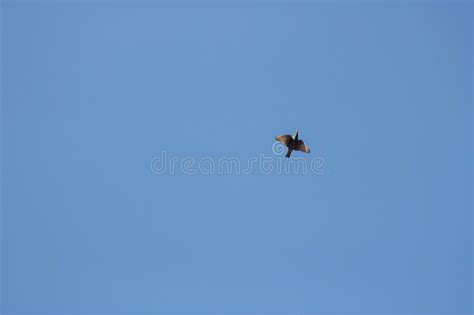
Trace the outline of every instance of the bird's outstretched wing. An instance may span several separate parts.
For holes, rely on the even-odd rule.
[[[307,153],[310,153],[310,149],[302,140],[298,140],[298,143],[296,145],[295,150],[300,151]]]
[[[281,136],[277,136],[275,139],[280,142],[286,145],[287,146],[289,145],[292,139],[291,135],[280,135]]]

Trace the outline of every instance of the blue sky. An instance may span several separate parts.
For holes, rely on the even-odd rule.
[[[452,1],[335,2],[241,1],[218,3],[213,1],[181,2],[73,1],[2,1],[2,310],[4,314],[151,313],[472,313],[472,2]],[[235,156],[242,160],[262,153],[271,157],[274,136],[296,130],[312,149],[311,155],[295,154],[307,160],[324,157],[323,174],[216,175],[152,174],[149,162],[164,151],[174,156],[195,158]]]

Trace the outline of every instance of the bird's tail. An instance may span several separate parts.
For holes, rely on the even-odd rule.
[[[285,157],[288,158],[290,157],[293,150],[292,149],[288,149],[287,154],[286,153]]]

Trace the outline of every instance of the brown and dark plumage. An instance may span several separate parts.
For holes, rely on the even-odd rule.
[[[280,142],[284,144],[288,149],[287,154],[285,155],[288,159],[291,155],[292,151],[299,151],[307,153],[311,153],[309,148],[303,141],[298,139],[298,132],[297,130],[294,136],[288,135],[281,135],[276,137],[275,139]]]

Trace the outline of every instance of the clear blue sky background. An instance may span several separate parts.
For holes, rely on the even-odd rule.
[[[472,148],[472,1],[395,1],[385,5],[374,2],[338,2],[236,1],[219,4],[213,1],[185,2],[80,1],[61,4],[55,1],[2,1],[2,313],[156,313],[165,312],[424,313],[470,313],[472,309]],[[178,156],[209,157],[236,156],[242,159],[261,153],[270,155],[274,136],[298,129],[314,151],[303,158],[324,157],[324,175],[229,175],[213,176],[157,175],[150,173],[150,160],[164,150]]]

